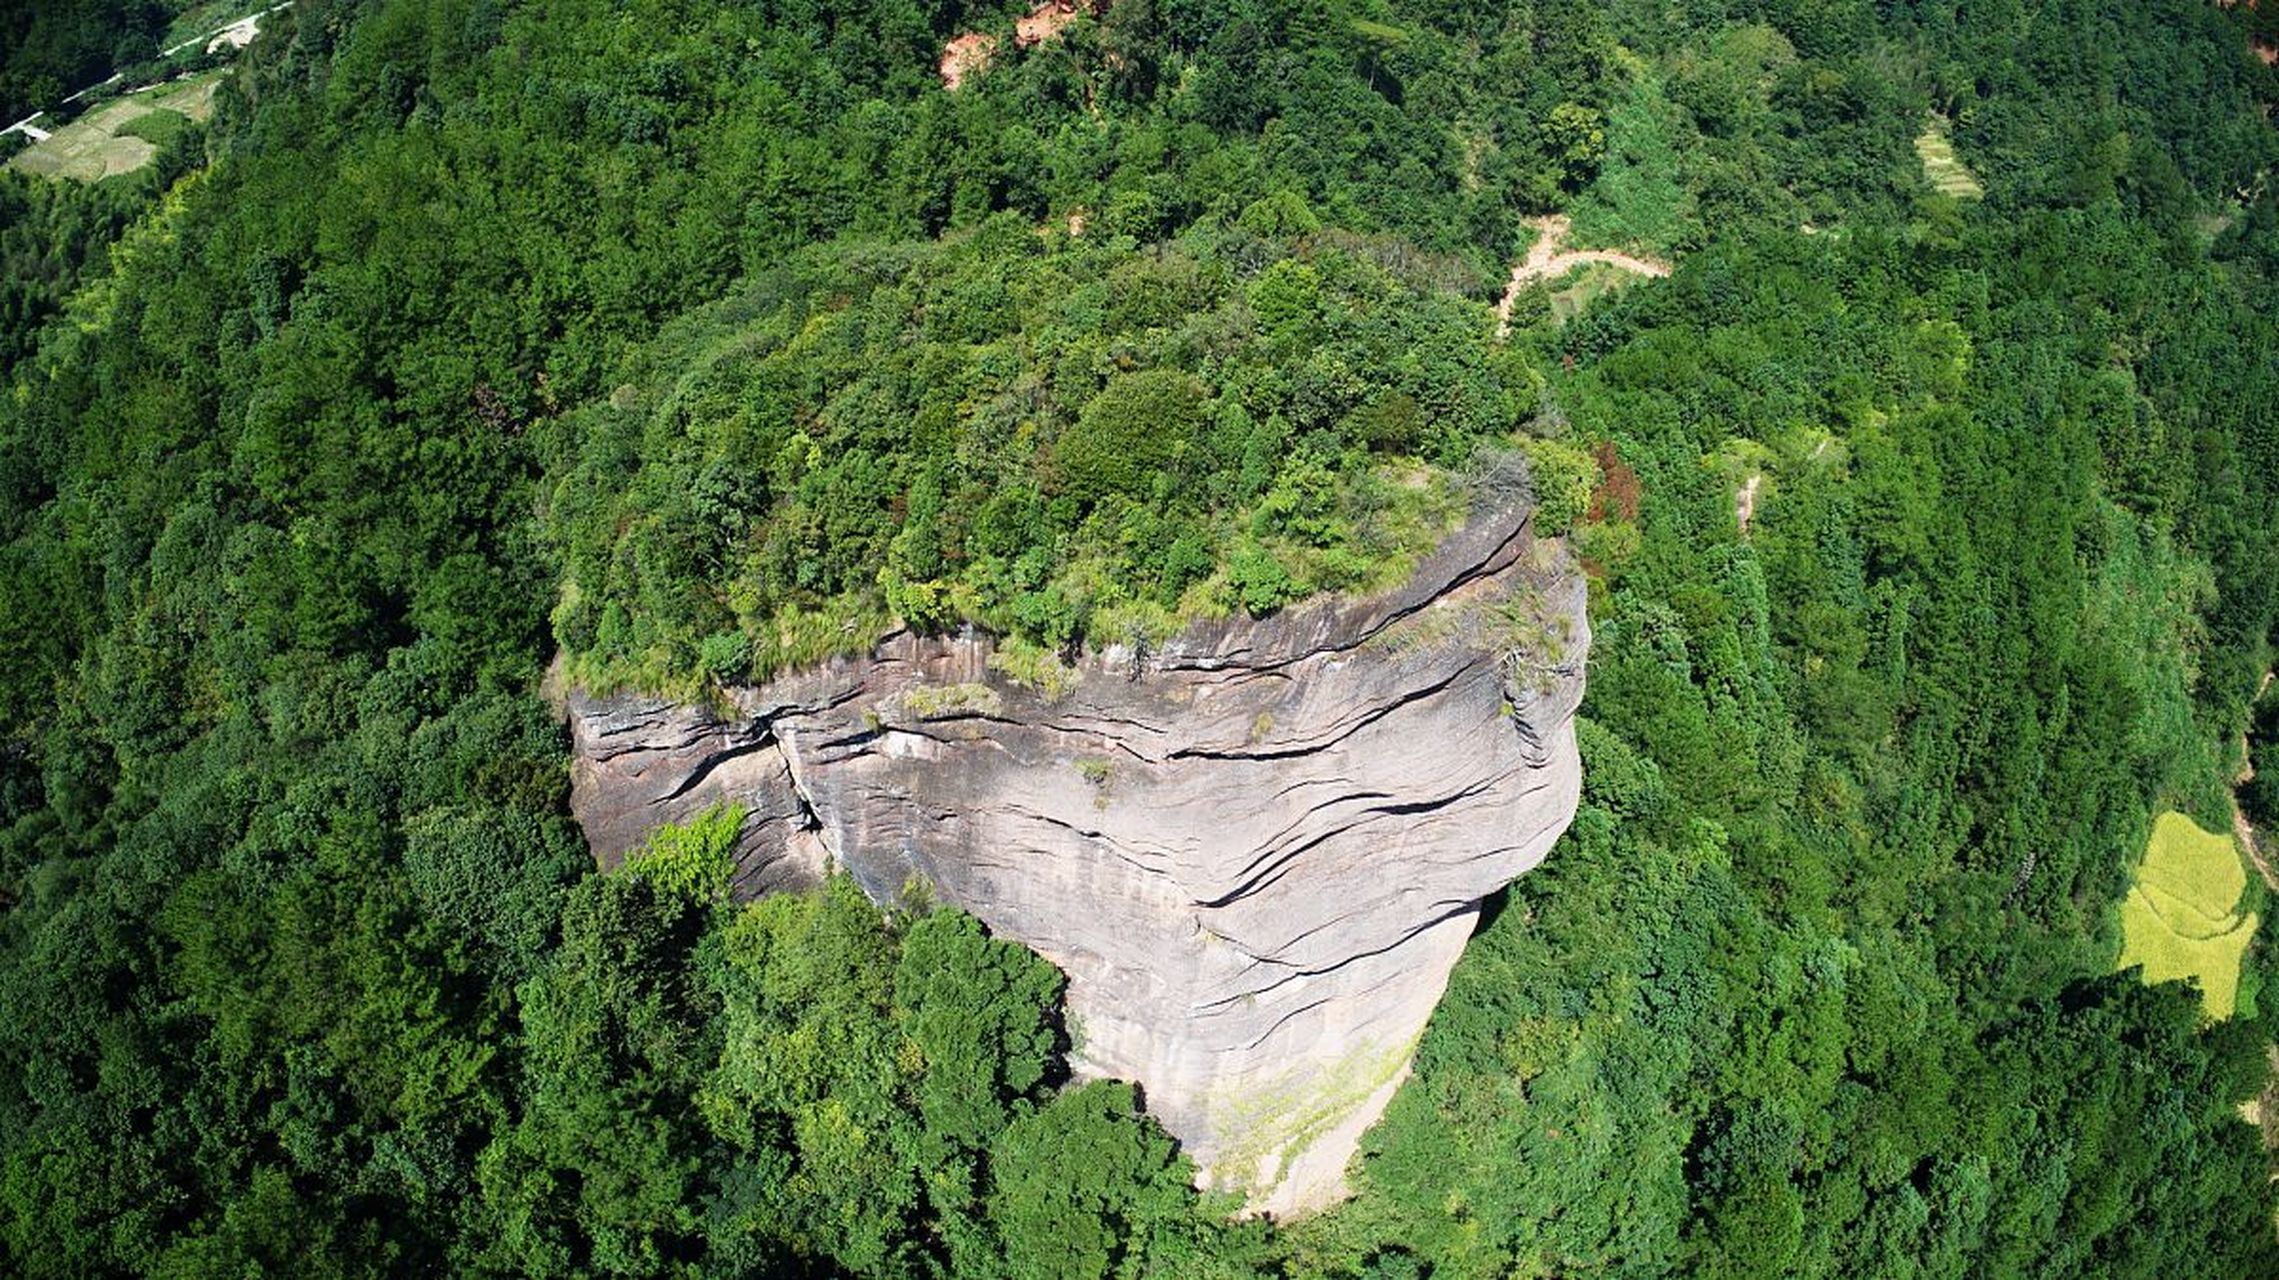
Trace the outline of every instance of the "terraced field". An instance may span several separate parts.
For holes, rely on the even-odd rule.
[[[2213,1018],[2228,1018],[2236,1006],[2240,961],[2259,921],[2256,914],[2237,911],[2245,885],[2245,870],[2230,835],[2207,832],[2180,813],[2168,812],[2157,817],[2147,854],[2121,912],[2124,940],[2118,967],[2142,966],[2144,981],[2190,980],[2198,983],[2206,1012]]]
[[[150,137],[165,137],[161,129],[186,127],[183,120],[202,122],[212,115],[214,93],[224,72],[219,70],[125,95],[95,107],[7,162],[20,171],[44,177],[60,177],[92,182],[138,169],[154,157],[158,149]],[[158,124],[167,115],[181,118]]]
[[[1973,173],[1964,165],[1955,152],[1951,140],[1943,127],[1934,124],[1915,139],[1915,148],[1922,162],[1926,178],[1941,193],[1957,198],[1975,200],[1983,197],[1985,189]]]

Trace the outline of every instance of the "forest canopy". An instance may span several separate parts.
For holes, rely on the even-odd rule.
[[[1015,5],[303,0],[267,18],[180,166],[84,193],[0,183],[0,1084],[0,1257],[13,1274],[1147,1276],[2240,1276],[2279,1273],[2270,1159],[2239,1107],[2268,1086],[2279,954],[2259,932],[2222,1021],[2188,987],[2121,970],[2120,908],[2158,811],[2224,832],[2245,729],[2251,818],[2279,815],[2279,699],[2259,694],[2279,610],[2279,206],[2262,15],[2188,1],[1973,4],[1123,0],[945,90],[936,68],[949,37],[1012,30]],[[702,823],[605,874],[568,816],[565,738],[538,687],[558,651],[582,680],[698,695],[906,626],[981,623],[1045,654],[1382,581],[1462,515],[1477,477],[1514,452],[1593,577],[1582,808],[1547,862],[1492,903],[1341,1206],[1295,1223],[1235,1219],[1123,1082],[1072,1083],[1051,967],[950,910],[877,910],[844,883],[746,905],[723,898]],[[1669,258],[1672,275],[1566,303],[1523,289],[1501,341],[1492,305],[1537,216],[1561,211],[1580,242]],[[144,29],[89,2],[8,15],[4,98],[104,68],[88,32]],[[1984,192],[1966,201],[1932,186],[1914,140],[1938,129]],[[2269,920],[2268,887],[2251,874],[2236,911]]]

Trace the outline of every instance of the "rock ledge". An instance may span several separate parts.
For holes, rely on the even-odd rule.
[[[990,637],[892,635],[873,652],[735,692],[731,715],[631,696],[570,695],[574,809],[599,855],[614,860],[652,828],[728,798],[747,806],[736,887],[747,895],[812,884],[836,864],[881,903],[918,891],[969,910],[997,933],[1029,944],[1066,973],[1078,1072],[1138,1080],[1150,1111],[1190,1148],[1209,1183],[1246,1190],[1252,1209],[1284,1216],[1338,1199],[1348,1160],[1407,1072],[1412,1050],[1474,925],[1481,900],[1538,863],[1574,814],[1580,774],[1572,724],[1588,645],[1584,584],[1560,542],[1534,540],[1521,508],[1475,518],[1392,593],[1318,601],[1267,619],[1201,623],[1152,654],[1116,648],[1087,656],[1058,697],[1019,686],[991,667]]]

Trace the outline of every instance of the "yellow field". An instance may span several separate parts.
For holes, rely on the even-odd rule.
[[[211,117],[214,93],[223,72],[216,72],[127,95],[102,104],[10,159],[9,165],[23,172],[46,177],[64,177],[90,182],[139,169],[156,155],[156,148],[145,139],[119,134],[131,122],[157,111],[170,111],[201,123]]]
[[[2144,981],[2194,980],[2200,987],[2205,1011],[2213,1018],[2227,1018],[2234,1012],[2241,959],[2259,921],[2253,912],[2241,917],[2236,910],[2245,885],[2245,869],[2229,835],[2206,832],[2180,813],[2168,812],[2157,817],[2147,853],[2120,913],[2124,940],[2118,967],[2142,966]]]
[[[1962,199],[1981,199],[1984,193],[1982,185],[1958,158],[1948,137],[1941,128],[1933,127],[1915,138],[1915,148],[1922,162],[1926,178],[1943,194]]]

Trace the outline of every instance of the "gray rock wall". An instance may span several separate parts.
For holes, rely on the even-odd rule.
[[[617,857],[651,827],[729,797],[749,806],[737,883],[751,894],[812,883],[837,864],[882,903],[919,888],[1034,948],[1066,973],[1078,1071],[1139,1081],[1149,1110],[1189,1147],[1210,1184],[1243,1188],[1255,1210],[1288,1215],[1340,1197],[1346,1163],[1405,1075],[1413,1048],[1473,927],[1481,899],[1536,864],[1573,816],[1580,779],[1572,727],[1588,643],[1583,584],[1561,543],[1533,540],[1521,510],[1504,510],[1459,531],[1399,589],[1376,598],[1323,600],[1267,619],[1200,624],[1153,654],[1117,648],[1089,656],[1057,694],[1022,687],[992,668],[989,638],[890,636],[874,653],[737,692],[730,713],[573,692],[574,808],[599,854]]]

